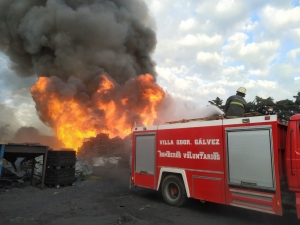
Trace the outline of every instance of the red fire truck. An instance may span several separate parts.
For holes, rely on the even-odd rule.
[[[201,120],[187,120],[179,122],[172,122],[156,126],[134,127],[132,135],[131,186],[138,186],[161,191],[165,202],[173,206],[182,206],[188,198],[192,198],[212,202],[240,207],[278,215],[283,215],[283,205],[294,206],[297,212],[297,216],[300,220],[300,115],[293,115],[287,125],[279,123],[276,115],[260,116],[231,119]]]

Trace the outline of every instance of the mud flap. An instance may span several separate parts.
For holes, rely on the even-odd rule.
[[[297,218],[300,219],[300,193],[296,193],[296,204]]]

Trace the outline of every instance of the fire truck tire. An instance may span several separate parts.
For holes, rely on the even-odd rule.
[[[182,179],[178,176],[172,175],[168,175],[164,180],[162,184],[162,195],[164,200],[168,205],[175,206],[179,207],[184,205],[186,202],[188,198],[187,197],[186,190],[183,183]]]

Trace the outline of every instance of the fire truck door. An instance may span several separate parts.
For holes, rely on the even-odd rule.
[[[154,184],[155,162],[155,146],[156,148],[155,141],[155,134],[143,134],[141,135],[136,135],[135,146],[135,183],[138,185],[151,188],[154,188]]]

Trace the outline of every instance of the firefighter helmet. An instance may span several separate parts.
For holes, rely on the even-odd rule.
[[[246,94],[246,89],[243,87],[239,87],[241,88],[238,88],[237,92],[239,92],[245,94]]]

